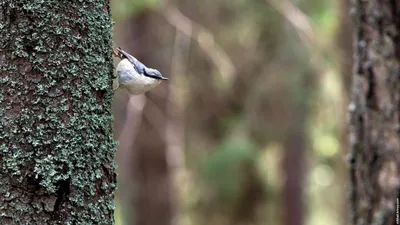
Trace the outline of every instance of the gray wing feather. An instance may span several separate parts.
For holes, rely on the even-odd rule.
[[[139,74],[143,74],[146,69],[146,66],[134,57],[126,52],[124,51],[119,47],[118,50],[120,54],[124,57],[122,58],[126,58],[132,63]]]

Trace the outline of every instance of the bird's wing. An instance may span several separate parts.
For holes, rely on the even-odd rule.
[[[123,59],[125,59],[126,58],[134,67],[136,71],[140,74],[160,80],[168,80],[168,78],[162,77],[161,72],[160,74],[157,70],[150,68],[148,68],[138,60],[134,57],[127,53],[128,52],[123,51],[121,47],[120,46],[117,50],[118,52],[118,56]]]
[[[122,49],[120,46],[117,50],[120,58],[125,58],[127,59],[132,63],[139,74],[143,74],[145,70],[146,67],[138,60],[134,57],[123,50]]]
[[[168,80],[168,78],[162,76],[160,72],[157,70],[150,68],[145,68],[144,73],[142,73],[146,76],[151,77],[158,80]]]

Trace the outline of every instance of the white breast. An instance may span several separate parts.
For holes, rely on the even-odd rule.
[[[118,64],[117,69],[117,74],[119,83],[119,87],[126,90],[132,94],[134,95],[143,93],[157,86],[161,81],[161,80],[156,79],[145,76],[140,74],[136,72],[133,65],[126,59],[124,59]]]

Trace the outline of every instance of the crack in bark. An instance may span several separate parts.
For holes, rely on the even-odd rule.
[[[53,211],[55,212],[59,211],[63,202],[67,199],[69,194],[70,194],[70,179],[62,181],[60,181],[58,185],[60,186],[59,187],[56,193],[57,193],[57,197],[56,202],[55,202]]]

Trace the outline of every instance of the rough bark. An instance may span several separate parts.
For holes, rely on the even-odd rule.
[[[0,2],[0,218],[1,224],[113,224],[115,173],[114,155],[115,147],[112,135],[111,117],[111,80],[113,69],[111,52],[112,34],[112,26],[109,13],[109,1],[15,0],[9,0]]]
[[[351,117],[350,136],[350,203],[352,224],[395,224],[396,201],[399,197],[400,146],[400,77],[400,1],[364,0],[355,0],[353,4],[352,12],[354,17],[355,27],[355,36],[354,43],[355,53],[353,73],[352,102],[349,107]]]

